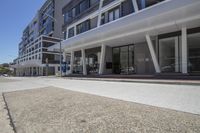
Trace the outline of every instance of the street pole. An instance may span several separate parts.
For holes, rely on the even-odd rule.
[[[62,54],[61,41],[60,42],[60,77],[62,77]]]
[[[48,58],[46,58],[46,76],[48,76],[48,66],[49,68],[48,64],[49,66],[48,62]]]

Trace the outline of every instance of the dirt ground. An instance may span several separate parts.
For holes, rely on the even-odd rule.
[[[75,92],[53,87],[46,88],[42,88],[38,89],[5,93],[6,100],[13,120],[16,127],[17,133],[97,133],[165,133],[200,133],[200,116],[192,114],[161,108],[117,100],[98,96]]]

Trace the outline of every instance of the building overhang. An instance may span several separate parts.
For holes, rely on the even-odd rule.
[[[148,34],[152,36],[165,33],[181,30],[182,27],[192,28],[200,26],[200,1],[194,0],[167,0],[161,3],[142,10],[138,12],[129,15],[114,21],[91,30],[63,41],[62,42],[62,47],[66,52],[74,50],[79,50],[82,48],[87,48],[99,46],[105,44],[111,46],[116,46],[122,44],[136,43],[145,40],[145,35]],[[51,52],[55,49],[59,49],[60,45],[55,45],[48,48]]]

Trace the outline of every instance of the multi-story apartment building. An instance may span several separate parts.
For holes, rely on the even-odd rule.
[[[62,15],[62,9],[63,5],[68,3],[68,0],[61,1],[59,0],[47,0],[42,6],[37,13],[33,19],[24,30],[21,43],[19,45],[19,56],[15,62],[16,74],[18,76],[27,76],[48,75],[53,75],[60,72],[60,49],[56,51],[47,51],[47,47],[54,45],[62,40],[64,35],[62,31],[62,26],[64,22],[64,19]]]
[[[85,75],[92,74],[145,74],[150,75],[161,74],[184,75],[195,74],[200,75],[200,4],[200,0],[71,0],[63,9],[64,23],[63,28],[65,39],[62,43],[62,47],[64,50],[64,60],[69,68],[67,73],[73,74],[77,73]],[[49,46],[49,50],[59,49],[59,45]]]

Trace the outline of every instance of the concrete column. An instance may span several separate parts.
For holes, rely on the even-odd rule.
[[[178,37],[175,37],[175,72],[179,72],[179,48],[178,41]]]
[[[33,76],[34,74],[34,67],[32,67],[31,75]]]
[[[153,62],[156,73],[160,73],[161,72],[160,67],[158,63],[158,62],[155,51],[153,47],[153,44],[151,40],[149,35],[147,33],[146,38],[146,39],[150,52]]]
[[[105,61],[105,60],[106,46],[103,44],[102,43],[101,50],[101,54],[99,68],[99,74],[102,75],[104,71]]]
[[[74,29],[74,36],[78,35],[77,34],[77,29],[75,24]]]
[[[103,4],[103,0],[100,0],[99,8],[98,19],[97,27],[99,27],[101,24],[101,12]]]
[[[70,64],[70,74],[73,74],[73,70],[74,60],[74,51],[71,51],[71,55]]]
[[[138,12],[139,10],[138,5],[136,0],[132,0],[132,2],[135,12]]]
[[[182,72],[183,74],[187,74],[188,73],[187,66],[188,63],[186,62],[188,62],[187,57],[187,29],[188,28],[184,27],[182,29],[182,37],[181,35],[182,41],[182,45],[181,49],[182,53],[181,51],[182,57],[181,55],[182,59]]]
[[[41,69],[41,74],[42,72],[41,76],[44,76],[44,70],[42,66]]]
[[[63,52],[63,63],[66,64],[66,54],[67,53]],[[66,72],[63,72],[64,77],[66,74]]]
[[[81,49],[82,59],[83,73],[83,75],[87,75],[86,63],[85,54],[85,50],[83,49]]]

